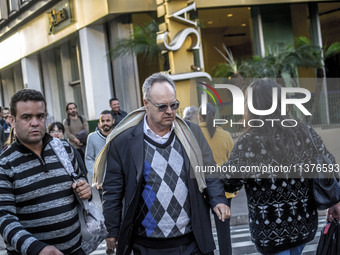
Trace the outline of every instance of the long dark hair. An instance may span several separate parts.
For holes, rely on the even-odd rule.
[[[256,80],[248,86],[253,89],[252,98],[254,108],[258,110],[265,110],[270,109],[273,103],[273,88],[277,88],[277,105],[276,109],[272,114],[266,115],[256,115],[250,111],[247,104],[248,100],[248,95],[246,92],[245,103],[245,111],[244,118],[247,124],[250,119],[258,119],[263,121],[264,125],[261,127],[248,127],[245,132],[260,136],[264,144],[268,146],[275,155],[284,156],[288,156],[288,154],[295,151],[295,141],[300,138],[302,134],[301,123],[297,120],[295,120],[297,123],[296,127],[285,127],[281,124],[284,119],[286,126],[294,126],[295,122],[288,120],[292,119],[288,114],[281,115],[281,86],[271,79],[266,78]],[[273,119],[278,121],[270,122],[266,121],[266,119]]]
[[[207,125],[208,132],[211,138],[213,137],[216,131],[216,126],[214,126],[215,108],[213,104],[209,103],[208,102],[206,106],[207,110],[206,115],[202,115],[201,112],[201,106],[199,111],[200,113],[200,115],[205,122],[206,122],[206,127]]]

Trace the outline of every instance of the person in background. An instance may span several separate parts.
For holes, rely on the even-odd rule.
[[[54,122],[50,123],[47,129],[49,134],[53,137],[58,138],[59,138],[60,140],[65,139],[64,133],[65,135],[65,129],[62,123],[60,122]]]
[[[89,128],[87,120],[85,117],[78,114],[77,106],[75,103],[71,102],[72,103],[68,103],[66,107],[67,117],[68,118],[64,119],[63,124],[65,129],[65,133],[69,143],[75,148],[77,149],[81,156],[84,161],[85,147],[87,136],[89,132]]]
[[[198,109],[197,107],[193,106],[187,106],[189,107],[185,107],[183,113],[183,119],[186,120],[190,121],[194,123],[199,124]]]
[[[12,126],[9,137],[7,139],[3,145],[2,150],[2,152],[6,150],[15,140],[15,128],[13,127]]]
[[[308,242],[314,239],[318,226],[318,215],[313,196],[313,179],[303,177],[303,170],[298,176],[278,171],[262,171],[256,172],[250,171],[246,172],[241,170],[251,166],[261,170],[268,166],[275,168],[294,166],[308,167],[311,163],[315,164],[315,157],[319,154],[326,156],[332,163],[336,164],[334,156],[328,151],[320,136],[308,125],[297,120],[292,120],[290,116],[281,112],[281,86],[271,79],[266,78],[256,80],[249,85],[252,89],[252,103],[254,109],[263,110],[271,109],[273,102],[274,88],[277,92],[277,108],[269,115],[260,115],[253,113],[246,104],[244,118],[246,124],[251,120],[261,120],[265,125],[249,126],[237,141],[228,161],[223,166],[224,168],[233,167],[234,171],[224,174],[225,187],[230,193],[238,190],[244,186],[247,196],[251,237],[258,251],[262,254],[283,254],[300,255]],[[329,209],[333,217],[339,217],[339,203]],[[271,123],[265,119],[278,120]],[[314,147],[313,142],[318,149],[318,153]],[[284,120],[285,126],[281,125]],[[245,102],[249,101],[245,97]]]
[[[200,110],[199,114],[199,118],[201,123],[199,125],[213,153],[214,159],[219,166],[226,162],[229,157],[234,145],[233,141],[231,137],[230,133],[224,130],[218,126],[214,126],[215,108],[213,104],[207,102],[207,108],[206,115],[202,115]],[[215,225],[216,225],[220,255],[231,255],[232,253],[231,241],[230,232],[230,218],[223,222],[219,220],[214,212]],[[231,208],[231,198],[235,196],[235,193],[224,193],[228,199],[228,204]]]
[[[118,98],[114,97],[115,98],[111,98],[109,102],[110,104],[111,112],[115,121],[115,127],[127,114],[128,113],[120,109],[120,104]]]
[[[94,163],[97,156],[106,143],[106,139],[113,129],[114,125],[114,120],[110,111],[108,110],[104,110],[106,111],[101,112],[99,119],[100,127],[98,130],[89,134],[86,147],[85,156],[85,164],[89,174],[89,180],[92,180],[93,176],[93,173]],[[100,187],[96,187],[99,191],[101,198],[101,194],[102,188]]]
[[[3,117],[5,121],[4,126],[3,124],[3,129],[5,136],[6,139],[8,139],[11,129],[11,120],[12,120],[11,118],[10,111],[8,107],[4,107],[3,110]]]
[[[66,171],[52,148],[52,137],[46,133],[45,121],[46,115],[46,100],[40,92],[32,89],[24,89],[17,92],[12,96],[10,105],[13,118],[13,123],[16,133],[16,140],[0,157],[0,232],[5,241],[7,253],[13,255],[25,254],[48,255],[86,255],[81,246],[81,231],[77,208],[77,201],[76,194],[81,199],[90,199],[92,195],[89,184],[82,177],[75,183]],[[71,161],[76,175],[81,176],[77,161],[74,157],[74,151],[66,141],[62,143]]]
[[[53,122],[48,126],[47,130],[48,134],[49,134],[53,137],[67,142],[65,139],[65,129],[62,123],[60,122]],[[87,170],[82,158],[81,157],[80,153],[71,145],[70,145],[74,150],[74,155],[78,162],[80,170],[81,170],[84,176],[86,176],[86,180],[88,180],[87,175]]]
[[[0,105],[0,125],[2,126],[6,123],[3,117],[3,109]]]

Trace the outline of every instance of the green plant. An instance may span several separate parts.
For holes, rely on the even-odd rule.
[[[215,46],[215,50],[226,60],[226,63],[222,63],[217,65],[215,69],[213,71],[215,77],[226,77],[233,74],[237,74],[238,72],[238,65],[234,59],[233,55],[230,49],[229,49],[224,45],[226,44],[222,44],[222,47],[225,52],[225,54],[217,48]]]
[[[114,47],[109,51],[113,57],[117,57],[126,55],[135,54],[144,58],[151,61],[158,59],[161,51],[157,45],[156,39],[158,30],[158,25],[155,20],[154,20],[144,26],[140,26],[136,25],[133,26],[133,33],[130,38],[126,38],[117,40]]]

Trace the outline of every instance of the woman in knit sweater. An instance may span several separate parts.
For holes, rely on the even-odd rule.
[[[264,126],[260,125],[261,121],[252,121],[252,126],[257,125],[262,127],[249,127],[236,143],[229,159],[225,164],[226,167],[231,166],[238,171],[242,169],[243,173],[229,173],[224,176],[227,191],[232,192],[239,190],[244,184],[247,196],[249,213],[249,223],[252,240],[261,254],[301,254],[305,244],[313,239],[316,233],[318,224],[318,216],[313,197],[313,178],[292,178],[290,174],[251,171],[243,171],[253,167],[260,170],[270,166],[279,168],[283,166],[304,166],[313,162],[313,158],[317,153],[311,142],[310,133],[314,142],[318,149],[320,154],[324,154],[335,164],[335,159],[327,150],[319,135],[308,125],[290,120],[288,116],[281,115],[281,87],[274,81],[270,79],[260,79],[255,81],[250,85],[253,91],[252,96],[254,109],[265,110],[270,109],[273,103],[273,88],[277,89],[278,104],[276,110],[270,115],[262,116],[253,114],[245,105],[245,122],[256,119],[264,122]],[[339,205],[335,205],[330,211],[336,211],[339,217]],[[285,127],[280,123],[283,119],[286,126],[296,126],[294,127]],[[265,121],[271,119],[276,121]]]

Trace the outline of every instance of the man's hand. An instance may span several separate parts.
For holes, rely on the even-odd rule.
[[[213,209],[213,210],[219,219],[220,220],[223,222],[231,217],[231,212],[229,206],[226,205],[222,203],[218,203]]]
[[[328,221],[332,222],[334,218],[335,219],[340,220],[340,203],[338,203],[328,209],[327,216],[327,221]]]
[[[111,238],[107,238],[105,239],[107,248],[106,250],[106,254],[113,254],[117,244],[117,238],[113,238],[115,237]]]
[[[82,146],[83,145],[78,138],[75,137],[73,141],[79,146]]]
[[[63,253],[59,251],[56,247],[52,246],[48,246],[44,247],[40,252],[39,255],[63,255]]]
[[[72,184],[72,188],[76,191],[80,199],[90,199],[92,194],[91,193],[91,189],[89,184],[84,180],[78,180],[78,182]]]

